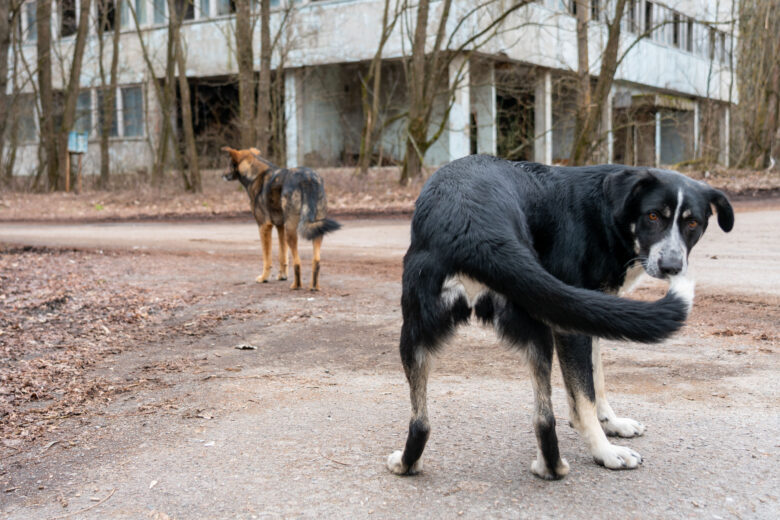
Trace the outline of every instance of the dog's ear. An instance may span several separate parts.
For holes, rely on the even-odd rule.
[[[236,164],[240,163],[241,157],[241,155],[239,151],[232,148],[228,146],[222,146],[221,151],[227,152],[230,154],[232,161]]]
[[[657,182],[657,178],[648,170],[627,169],[622,171],[616,172],[606,176],[603,183],[604,193],[609,205],[612,209],[615,220],[620,220],[626,217],[631,217],[632,208],[642,190]]]
[[[734,221],[734,214],[733,209],[728,199],[724,193],[719,190],[707,186],[707,190],[706,195],[710,204],[715,207],[717,215],[718,223],[723,231],[728,232],[733,229]]]

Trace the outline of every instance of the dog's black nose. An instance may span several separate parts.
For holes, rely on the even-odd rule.
[[[659,270],[663,276],[671,276],[679,274],[682,270],[683,266],[683,259],[681,256],[674,255],[666,257],[660,257],[658,264]]]

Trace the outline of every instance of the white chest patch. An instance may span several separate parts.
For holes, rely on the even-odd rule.
[[[485,285],[467,276],[461,274],[457,274],[449,277],[443,282],[441,293],[441,297],[445,304],[449,307],[462,295],[466,298],[469,307],[473,307],[480,297],[489,290]]]

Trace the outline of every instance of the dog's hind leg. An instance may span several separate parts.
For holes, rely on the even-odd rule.
[[[288,272],[288,252],[285,234],[285,229],[283,225],[276,226],[278,236],[279,250],[279,269],[278,280],[282,281],[287,280]]]
[[[618,418],[606,398],[604,374],[599,341],[596,337],[592,342],[592,352],[593,374],[597,415],[603,429],[607,436],[617,436],[627,438],[641,436],[645,430],[645,426],[639,422],[629,418]]]
[[[271,223],[264,223],[259,227],[263,258],[263,267],[262,274],[255,279],[259,283],[266,283],[269,277],[272,265],[271,259],[272,249],[272,235],[273,227]]]
[[[320,253],[323,237],[321,236],[313,239],[313,248],[312,271],[312,278],[310,288],[311,291],[319,291],[320,287],[319,284],[320,262]]]
[[[291,289],[301,289],[301,261],[300,259],[297,245],[298,241],[297,232],[295,228],[291,229],[287,228],[285,235],[292,255],[294,276],[294,280],[291,286]]]
[[[551,385],[550,381],[552,362],[553,344],[551,335],[548,331],[548,337],[529,346],[529,360],[532,376],[535,404],[533,424],[537,440],[537,457],[531,466],[532,472],[538,477],[549,480],[560,479],[569,473],[569,466],[566,460],[560,457],[557,435],[555,429],[556,423],[551,400]]]
[[[602,428],[597,415],[591,346],[591,338],[583,335],[555,335],[555,344],[569,400],[571,424],[584,439],[595,461],[610,469],[635,469],[642,461],[642,457],[636,452],[628,448],[614,445],[609,442]]]
[[[395,474],[404,475],[416,474],[422,470],[422,461],[421,457],[430,433],[430,427],[427,410],[427,383],[430,367],[430,353],[421,345],[413,345],[411,335],[406,321],[401,333],[401,349],[404,368],[410,389],[412,412],[406,444],[403,452],[395,451],[388,457],[387,462],[388,469]]]

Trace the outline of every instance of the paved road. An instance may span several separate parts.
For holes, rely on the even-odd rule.
[[[399,326],[397,266],[409,240],[408,222],[400,220],[351,220],[324,242],[326,290],[314,299],[307,293],[291,293],[279,284],[255,285],[242,266],[245,258],[260,256],[255,226],[249,223],[165,223],[62,225],[0,224],[0,242],[120,250],[147,249],[151,255],[137,255],[138,272],[153,272],[155,283],[181,284],[222,295],[219,304],[190,311],[228,317],[247,306],[257,311],[251,320],[212,320],[206,332],[138,345],[95,370],[100,377],[159,379],[160,387],[141,386],[136,393],[121,395],[107,408],[63,424],[57,444],[9,457],[9,493],[0,494],[0,516],[23,519],[48,518],[93,506],[84,518],[419,518],[777,518],[780,505],[778,474],[778,356],[773,344],[749,330],[736,336],[710,334],[719,318],[702,316],[682,334],[657,347],[605,342],[607,386],[617,413],[643,420],[649,431],[641,438],[615,441],[641,452],[646,462],[636,471],[611,472],[594,464],[580,439],[566,424],[566,397],[556,370],[553,394],[562,454],[573,468],[566,480],[550,483],[535,479],[528,470],[535,453],[531,387],[517,355],[498,347],[491,331],[477,327],[464,328],[436,364],[429,389],[433,431],[422,476],[412,478],[393,477],[383,466],[387,454],[402,447],[408,416],[408,394],[396,352]],[[780,285],[780,211],[739,212],[735,230],[726,236],[713,223],[692,259],[702,292],[722,310],[732,304],[748,321],[776,312]],[[248,353],[232,348],[241,341],[262,347]],[[116,276],[125,282],[138,275],[125,269]],[[170,323],[185,328],[191,317],[181,316]]]
[[[0,242],[82,248],[125,249],[135,250],[224,252],[257,254],[260,248],[257,227],[251,222],[219,222],[177,223],[152,223],[66,224],[61,225],[16,223],[0,223]],[[780,210],[739,212],[734,230],[728,234],[721,232],[713,218],[704,238],[694,250],[691,263],[693,276],[702,284],[737,291],[750,290],[780,295]],[[403,256],[409,242],[409,221],[400,219],[344,220],[344,228],[337,233],[327,236],[323,248],[324,254],[335,251],[357,257],[395,258]],[[304,243],[300,253],[307,259],[308,249]]]

